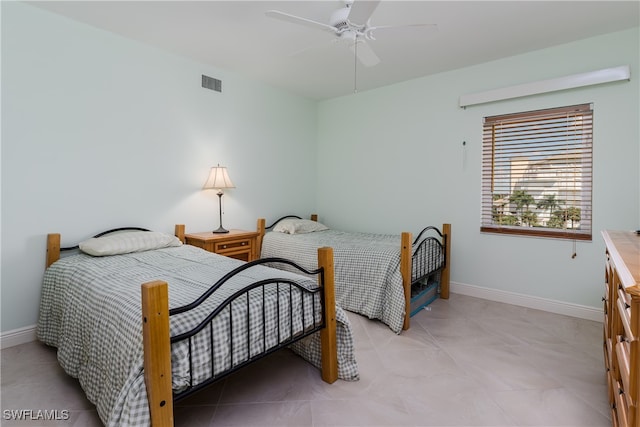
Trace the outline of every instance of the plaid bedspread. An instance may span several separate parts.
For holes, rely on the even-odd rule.
[[[83,254],[63,258],[52,265],[45,273],[42,291],[37,336],[43,342],[58,348],[58,360],[68,374],[79,379],[88,399],[94,403],[103,422],[108,426],[143,426],[151,424],[143,372],[143,359],[140,284],[160,279],[169,283],[169,306],[173,308],[192,302],[225,274],[243,262],[213,254],[191,246],[184,246],[110,257],[93,257]],[[231,315],[222,316],[192,341],[195,350],[192,369],[184,356],[187,351],[187,342],[172,346],[173,391],[180,391],[189,385],[192,377],[195,384],[240,362],[287,338],[290,331],[296,333],[319,319],[318,306],[305,301],[305,317],[296,318],[289,324],[275,325],[274,316],[267,316],[264,324],[268,336],[263,340],[263,323],[249,325],[234,321],[233,332],[235,342],[232,353],[228,345],[229,318],[244,319],[246,310],[262,312],[262,295],[233,306]],[[198,309],[170,317],[171,336],[191,329],[226,298],[237,290],[259,280],[273,277],[294,279],[308,288],[318,287],[314,280],[261,266],[257,266],[244,271],[222,287]],[[338,362],[339,379],[358,380],[358,371],[349,321],[344,312],[337,307]],[[316,333],[293,345],[292,349],[315,365],[320,367],[320,338]],[[278,306],[269,298],[264,305],[267,312],[288,310],[283,298]],[[210,360],[210,352],[209,328],[214,330],[214,360]],[[274,288],[265,291],[273,296],[290,291]],[[303,303],[293,297],[293,304]]]
[[[400,253],[401,239],[399,235],[390,235],[366,233],[346,232],[335,230],[327,230],[302,234],[289,234],[277,232],[269,232],[265,234],[262,244],[261,257],[282,257],[290,259],[308,269],[317,268],[317,247],[332,246],[334,254],[336,304],[346,310],[356,312],[373,319],[378,319],[385,323],[398,335],[402,330],[405,313],[405,297],[400,266]]]

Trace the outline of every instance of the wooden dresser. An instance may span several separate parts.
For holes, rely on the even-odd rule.
[[[627,231],[602,231],[606,247],[605,282],[604,311],[604,359],[607,373],[609,400],[612,410],[612,425],[623,427],[640,427],[640,275],[640,235]]]

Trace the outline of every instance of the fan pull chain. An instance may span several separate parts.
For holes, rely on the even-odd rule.
[[[357,56],[358,44],[358,37],[357,32],[355,36],[354,57],[354,94],[358,93],[357,92],[357,62],[358,54]]]

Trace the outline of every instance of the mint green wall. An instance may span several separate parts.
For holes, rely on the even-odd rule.
[[[107,228],[131,224],[171,232],[175,223],[186,223],[188,232],[218,228],[217,196],[211,191],[200,191],[210,167],[218,163],[226,165],[237,188],[226,192],[224,224],[227,228],[255,228],[257,216],[272,218],[287,211],[311,212],[315,205],[315,167],[316,103],[242,77],[181,58],[18,2],[2,2],[2,58],[1,329],[6,331],[35,324],[45,259],[45,235],[50,232],[62,232],[63,244],[71,244]],[[201,74],[223,79],[222,94],[201,88]]]
[[[636,28],[573,43],[414,80],[319,103],[318,112],[318,210],[321,220],[334,227],[354,230],[387,232],[418,231],[425,225],[452,222],[452,282],[466,284],[594,307],[601,307],[604,247],[600,234],[601,229],[637,229],[640,224],[639,39],[639,32]],[[594,106],[593,242],[577,244],[577,257],[572,260],[573,242],[480,234],[481,127],[484,116],[592,102]],[[631,65],[632,79],[627,81],[470,107],[465,110],[457,106],[460,95],[626,64]],[[358,72],[367,73],[366,67]]]
[[[640,227],[640,161],[638,29],[618,33],[347,96],[318,104],[222,70],[205,66],[17,2],[0,2],[2,23],[1,270],[1,331],[35,325],[44,263],[46,232],[62,232],[64,243],[73,243],[105,228],[126,225],[139,225],[170,232],[175,222],[184,222],[193,232],[217,227],[217,197],[200,189],[211,165],[226,164],[237,188],[226,193],[224,225],[228,228],[254,228],[257,215],[272,218],[282,213],[316,211],[327,224],[354,230],[393,232],[418,229],[424,224],[453,223],[453,281],[598,307],[601,293],[603,245],[598,230],[605,228],[630,229]],[[578,258],[571,260],[572,242],[485,235],[479,234],[481,118],[485,115],[593,101],[595,107],[594,144],[594,242],[577,244]],[[632,81],[461,109],[457,107],[458,95],[624,64],[632,66]],[[201,73],[223,79],[223,94],[200,88]]]

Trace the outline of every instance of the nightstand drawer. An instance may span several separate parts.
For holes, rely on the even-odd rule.
[[[251,248],[251,239],[244,239],[240,240],[223,242],[216,242],[214,251],[219,254],[224,254],[225,252],[241,250],[247,250]]]
[[[186,243],[191,245],[196,246],[217,254],[234,258],[246,261],[254,261],[257,257],[257,243],[258,233],[249,231],[239,230],[230,230],[229,233],[220,234],[208,232],[188,234],[185,235]]]

